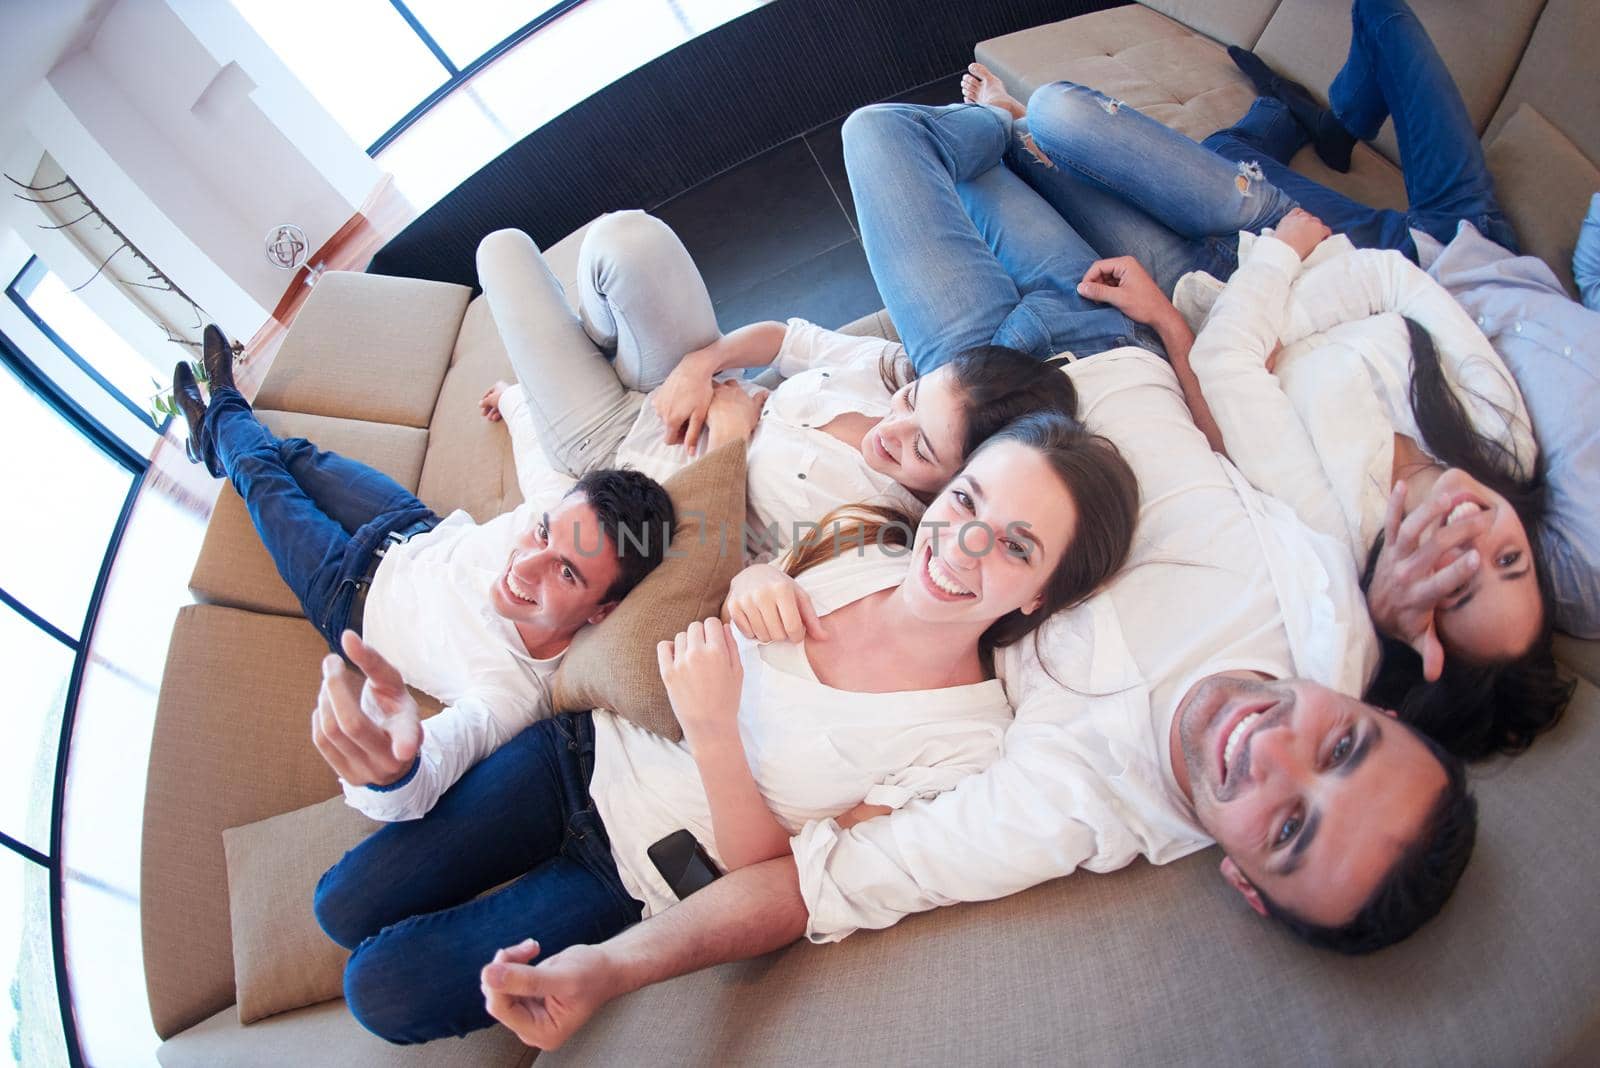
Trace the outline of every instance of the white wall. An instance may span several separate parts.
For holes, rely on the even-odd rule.
[[[203,23],[209,42],[202,41],[167,0],[119,0],[106,15],[86,49],[64,59],[47,78],[73,116],[155,208],[263,311],[253,323],[201,299],[231,333],[248,336],[283,295],[291,276],[266,261],[263,236],[279,223],[292,222],[304,229],[312,249],[326,241],[357,209],[380,175],[375,165],[345,138],[345,153],[329,153],[315,121],[302,121],[293,128],[311,130],[316,144],[303,151],[256,102],[257,84],[242,64],[224,52],[226,32],[258,72],[277,75],[259,54],[263,47],[240,18],[225,20],[216,11]],[[55,150],[46,131],[33,130],[98,204],[103,194]],[[336,160],[337,186],[320,172],[307,151]],[[143,249],[146,245],[133,231],[139,224],[107,209],[106,214]],[[152,253],[151,259],[199,300],[191,281]],[[281,114],[304,115],[304,109],[281,106],[285,92],[280,85],[270,92]]]

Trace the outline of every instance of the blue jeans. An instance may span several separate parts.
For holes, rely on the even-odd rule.
[[[339,638],[348,621],[353,596],[375,550],[384,543],[386,534],[435,517],[433,511],[391,478],[368,466],[319,449],[303,438],[278,439],[256,417],[248,402],[235,390],[219,389],[212,397],[201,429],[202,447],[216,457],[242,499],[265,548],[308,619],[326,639],[332,651],[339,652]]]
[[[1041,87],[1028,102],[1028,129],[1049,164],[1020,159],[1018,171],[1079,232],[1104,253],[1137,255],[1167,293],[1183,272],[1201,268],[1225,278],[1233,270],[1221,245],[1241,230],[1259,232],[1300,205],[1361,247],[1396,249],[1415,260],[1412,227],[1448,243],[1464,218],[1492,239],[1515,249],[1515,239],[1496,201],[1478,138],[1451,77],[1421,25],[1402,0],[1356,0],[1350,54],[1329,92],[1332,110],[1355,136],[1370,140],[1391,111],[1395,117],[1409,202],[1407,212],[1368,207],[1291,170],[1287,164],[1307,136],[1279,101],[1259,98],[1241,121],[1199,143],[1094,90],[1065,81]]]
[[[314,913],[329,938],[354,951],[345,968],[344,987],[350,1011],[366,1029],[394,1043],[421,1043],[490,1026],[478,975],[497,950],[534,937],[546,957],[577,943],[601,943],[639,920],[643,907],[623,889],[605,830],[588,791],[595,760],[591,712],[566,714],[535,723],[468,771],[422,819],[384,826],[350,852],[322,877],[315,892]]]
[[[887,309],[918,372],[931,371],[966,349],[992,344],[1009,346],[1042,360],[1068,350],[1084,355],[1135,342],[1161,351],[1153,335],[1116,310],[1081,298],[1075,288],[1098,254],[1068,223],[1002,163],[1013,142],[1010,119],[986,107],[960,104],[939,107],[887,103],[859,109],[843,126],[844,152],[865,252]]]

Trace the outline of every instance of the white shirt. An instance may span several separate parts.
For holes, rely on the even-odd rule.
[[[907,914],[950,903],[1001,897],[1076,870],[1114,871],[1142,855],[1153,863],[1167,863],[1210,844],[1170,773],[1169,731],[1177,703],[1195,681],[1217,672],[1248,668],[1275,677],[1307,677],[1352,694],[1362,690],[1377,662],[1377,643],[1344,545],[1309,531],[1287,508],[1254,490],[1195,428],[1169,365],[1142,349],[1124,348],[1069,364],[1086,424],[1115,441],[1140,479],[1142,507],[1129,565],[1104,593],[1046,623],[1036,644],[1027,638],[1001,656],[1000,670],[1016,709],[998,762],[935,798],[911,802],[898,811],[842,831],[833,819],[812,820],[792,840],[812,941],[835,941],[860,928],[885,928]]]
[[[500,407],[512,437],[519,478],[529,502],[482,525],[458,509],[434,529],[388,551],[377,568],[365,603],[364,638],[398,669],[407,682],[449,706],[423,724],[424,737],[414,773],[394,787],[376,788],[342,783],[348,804],[376,820],[394,821],[420,818],[465,771],[538,719],[551,714],[549,682],[562,656],[541,660],[530,657],[514,625],[491,608],[490,590],[504,570],[516,538],[566,491],[561,479],[538,480],[547,466],[526,451],[537,446],[522,397],[509,390]]]
[[[772,559],[793,542],[797,523],[802,535],[818,520],[840,505],[871,502],[897,509],[919,520],[925,505],[895,481],[869,467],[858,449],[819,429],[843,413],[859,413],[875,419],[888,415],[891,394],[882,381],[879,364],[904,357],[901,345],[880,338],[847,336],[796,318],[788,321],[784,338],[772,367],[786,379],[771,391],[747,451],[748,521],[755,532],[778,532],[752,559]],[[631,467],[662,481],[690,462],[684,447],[665,443],[665,426],[651,403],[646,402],[617,452],[616,465]],[[739,380],[752,391],[756,385]]]
[[[1529,416],[1513,377],[1472,318],[1445,289],[1397,251],[1355,250],[1343,236],[1324,242],[1303,265],[1295,251],[1272,236],[1241,243],[1241,266],[1215,300],[1198,333],[1189,359],[1233,461],[1255,486],[1291,505],[1311,527],[1342,539],[1361,563],[1382,529],[1392,480],[1395,434],[1404,434],[1426,449],[1410,404],[1411,348],[1402,315],[1418,322],[1432,335],[1446,376],[1480,434],[1508,443],[1524,470],[1531,470],[1536,451]],[[1215,289],[1215,279],[1186,277],[1176,295],[1186,316],[1201,314],[1196,284]],[[1266,359],[1281,339],[1275,372],[1267,370]]]
[[[737,638],[745,675],[738,716],[741,736],[755,781],[777,821],[792,831],[813,820],[836,816],[864,801],[893,808],[945,791],[996,758],[1011,709],[999,680],[933,690],[876,694],[846,692],[822,684],[810,669],[801,646],[782,643],[764,647],[741,637]],[[687,828],[719,865],[709,805],[688,743],[670,742],[604,710],[593,712],[597,752],[590,791],[605,826],[624,886],[652,915],[678,901],[645,852],[664,835]],[[853,551],[803,574],[799,580],[821,616],[903,580],[910,557],[871,547],[858,554]]]

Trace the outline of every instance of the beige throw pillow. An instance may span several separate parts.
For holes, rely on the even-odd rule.
[[[601,623],[579,631],[553,679],[552,696],[556,711],[605,708],[673,741],[682,737],[659,675],[655,649],[657,642],[672,638],[692,621],[719,614],[731,579],[742,568],[746,472],[744,446],[735,442],[704,456],[668,479],[665,486],[674,503],[678,519],[668,557]]]
[[[342,974],[349,952],[326,937],[313,914],[313,893],[322,874],[381,825],[347,806],[343,796],[223,832],[229,890],[230,915],[239,1019],[244,1024],[275,1014],[342,997]]]

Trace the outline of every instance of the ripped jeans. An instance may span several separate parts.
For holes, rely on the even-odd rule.
[[[1092,245],[1137,256],[1167,293],[1186,270],[1205,269],[1225,280],[1232,271],[1221,246],[1235,246],[1237,232],[1268,228],[1299,205],[1360,247],[1398,250],[1415,261],[1414,228],[1448,244],[1462,220],[1503,246],[1516,252],[1516,237],[1499,206],[1475,128],[1449,72],[1425,30],[1404,0],[1356,0],[1352,8],[1352,40],[1346,62],[1328,90],[1330,107],[1354,136],[1370,140],[1393,115],[1409,203],[1406,211],[1368,207],[1289,168],[1288,163],[1308,138],[1282,102],[1260,97],[1242,119],[1199,143],[1088,87],[1062,81],[1039,88],[1028,102],[1027,130],[1050,164],[1020,158],[1011,165]]]
[[[1075,288],[1100,252],[1004,163],[1024,150],[1013,135],[1011,116],[980,105],[957,104],[939,107],[883,103],[855,111],[843,126],[844,154],[864,249],[881,296],[915,367],[925,374],[967,348],[1003,344],[1043,360],[1067,351],[1083,356],[1131,344],[1163,352],[1156,335],[1116,309],[1081,298]]]

